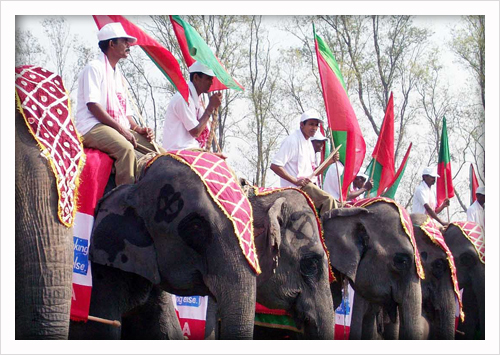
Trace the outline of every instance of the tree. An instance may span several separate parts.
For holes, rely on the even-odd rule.
[[[43,66],[45,62],[44,57],[45,57],[45,53],[38,40],[33,34],[30,30],[16,29],[15,38],[15,63],[16,67],[22,65],[30,65]]]

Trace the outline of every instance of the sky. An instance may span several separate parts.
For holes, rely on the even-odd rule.
[[[441,15],[486,14],[487,36],[486,40],[487,90],[486,125],[487,167],[488,193],[495,198],[499,196],[498,185],[495,180],[499,175],[498,162],[499,142],[498,77],[499,9],[497,1],[481,2],[468,1],[360,2],[239,2],[138,2],[134,1],[116,2],[69,2],[23,2],[1,1],[1,94],[2,99],[1,142],[1,277],[2,282],[1,305],[2,353],[101,353],[177,353],[181,352],[212,353],[240,353],[271,352],[275,354],[318,353],[352,353],[354,346],[355,352],[370,353],[473,353],[479,351],[483,353],[498,353],[498,318],[488,320],[487,340],[480,345],[476,342],[418,342],[405,342],[403,349],[398,342],[372,342],[365,344],[342,342],[333,344],[329,342],[314,343],[312,348],[310,342],[296,342],[292,343],[272,342],[266,350],[256,343],[208,342],[187,345],[180,342],[161,343],[157,342],[152,343],[128,342],[124,343],[94,342],[14,342],[14,270],[11,266],[14,253],[14,188],[14,156],[12,148],[14,144],[13,132],[14,128],[14,109],[13,101],[14,81],[5,78],[13,78],[14,56],[14,32],[16,15],[51,15],[119,13],[123,15],[176,14],[243,14],[284,15],[312,14],[385,14]],[[498,203],[492,203],[487,210],[487,221],[486,234],[493,236],[488,242],[487,293],[487,314],[498,317],[498,221]],[[89,31],[88,26],[93,22],[89,15],[88,20],[82,20],[80,32],[95,36],[97,32],[95,26]]]

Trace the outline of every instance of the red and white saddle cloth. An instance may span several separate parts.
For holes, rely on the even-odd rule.
[[[44,157],[48,159],[51,168],[56,178],[59,199],[58,204],[58,217],[62,224],[68,227],[73,226],[76,210],[75,199],[79,182],[79,176],[85,161],[85,156],[80,136],[77,132],[71,117],[69,98],[63,85],[61,77],[41,67],[27,65],[15,68],[16,103],[31,133],[38,144]]]
[[[484,231],[482,227],[478,224],[474,222],[466,221],[468,222],[453,222],[449,223],[458,227],[462,232],[465,238],[471,242],[475,249],[478,255],[481,262],[485,265],[485,244]]]
[[[460,318],[463,323],[464,320],[464,313],[462,307],[462,301],[458,283],[456,269],[453,256],[445,241],[443,236],[439,229],[439,225],[432,219],[428,215],[426,221],[419,226],[425,235],[429,237],[432,242],[440,247],[446,254],[450,269],[452,282],[454,289],[454,291],[458,301]]]
[[[162,155],[157,155],[147,164],[146,168],[150,166],[155,160],[164,155],[167,155],[190,167],[192,171],[198,175],[205,186],[212,199],[232,223],[242,251],[246,259],[256,274],[260,274],[261,272],[255,247],[253,233],[253,218],[252,209],[250,203],[225,160],[211,153],[201,151],[181,150],[167,152]]]
[[[375,197],[373,198],[367,198],[357,201],[352,204],[347,204],[346,207],[365,207],[377,202],[384,202],[393,204],[397,207],[400,217],[400,219],[403,229],[409,238],[414,249],[414,253],[417,273],[420,279],[424,279],[425,275],[424,270],[422,266],[419,252],[416,243],[411,219],[406,209],[393,200],[385,197]]]

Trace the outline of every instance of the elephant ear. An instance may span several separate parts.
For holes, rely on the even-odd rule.
[[[371,212],[364,208],[352,207],[354,208],[344,208],[334,209],[325,213],[322,217],[322,221],[325,241],[330,255],[330,262],[333,268],[345,275],[353,282],[355,282],[357,270],[364,251],[368,243],[368,235],[362,222],[360,217]]]
[[[268,211],[264,223],[264,229],[259,232],[261,233],[256,233],[255,243],[259,256],[259,261],[262,271],[262,277],[257,280],[261,283],[270,277],[271,277],[278,264],[279,254],[281,242],[281,227],[283,223],[282,210],[286,201],[285,197],[280,197],[273,202]]]
[[[137,212],[132,196],[136,185],[122,185],[110,192],[100,201],[96,210],[96,217],[92,233],[90,257],[93,262],[140,275],[155,284],[160,283],[160,277],[155,246],[143,219]]]

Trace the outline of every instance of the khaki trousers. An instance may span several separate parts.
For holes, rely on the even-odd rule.
[[[321,189],[316,185],[312,183],[308,183],[306,186],[302,187],[302,190],[307,193],[313,202],[317,210],[320,217],[326,212],[334,208],[338,208],[336,200],[329,194]]]
[[[88,132],[83,137],[83,143],[85,147],[97,149],[107,154],[115,160],[115,179],[116,185],[131,184],[135,182],[135,174],[137,163],[133,145],[122,135],[112,127],[102,124],[97,124]],[[154,151],[154,147],[144,136],[140,135],[134,131],[130,131],[134,135],[138,143],[149,148]],[[164,151],[162,148],[159,149]]]

